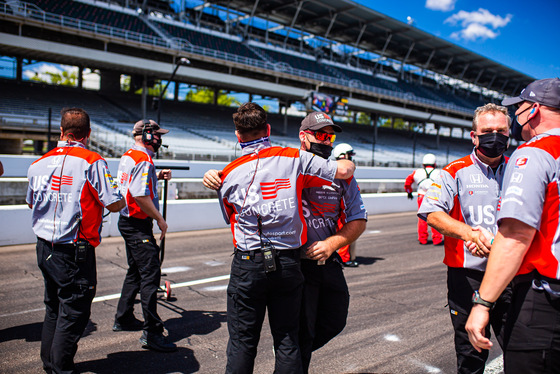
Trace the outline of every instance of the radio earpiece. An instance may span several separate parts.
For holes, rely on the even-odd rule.
[[[142,141],[147,144],[151,144],[153,140],[153,130],[151,126],[151,122],[146,119],[142,119],[144,125],[142,131]]]

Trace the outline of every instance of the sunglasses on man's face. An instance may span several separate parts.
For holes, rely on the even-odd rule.
[[[312,131],[306,130],[305,133],[312,134],[317,140],[322,142],[324,141],[328,141],[332,143],[334,143],[336,136],[335,134],[331,134],[321,131]]]

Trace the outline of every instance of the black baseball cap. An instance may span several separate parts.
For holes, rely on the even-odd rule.
[[[547,79],[537,80],[529,84],[526,88],[522,90],[519,96],[508,98],[502,100],[502,105],[506,106],[520,103],[524,101],[534,102],[549,107],[560,108],[560,78],[549,78]]]
[[[342,128],[334,123],[330,116],[322,112],[312,112],[303,119],[300,127],[300,131],[311,130],[319,130],[323,128],[328,126],[332,126],[335,132],[342,132]]]

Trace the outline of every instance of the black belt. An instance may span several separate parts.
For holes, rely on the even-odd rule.
[[[261,249],[247,251],[236,249],[234,251],[234,255],[239,257],[241,259],[249,259],[260,258],[262,257],[262,253]],[[299,248],[295,249],[276,250],[276,255],[279,257],[286,257],[299,258],[300,254]]]
[[[54,251],[71,255],[75,255],[76,251],[74,244],[61,244],[53,243],[41,238],[37,239],[42,242]]]

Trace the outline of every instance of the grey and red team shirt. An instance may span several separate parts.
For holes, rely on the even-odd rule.
[[[472,227],[481,226],[493,233],[497,233],[496,215],[507,158],[502,156],[502,161],[495,172],[488,166],[479,160],[474,150],[470,155],[452,162],[443,169],[438,180],[436,180],[428,190],[418,211],[418,218],[425,220],[430,212],[443,211],[453,218]],[[445,252],[444,263],[449,267],[474,269],[484,271],[486,267],[487,259],[471,255],[462,240],[446,236],[444,243]]]
[[[514,218],[536,229],[536,234],[524,258],[520,268],[517,274],[525,274],[535,270],[541,275],[555,279],[560,279],[560,194],[559,188],[560,168],[560,129],[556,128],[536,136],[516,150],[512,155],[506,170],[502,192],[501,206],[497,216],[498,222],[505,218]]]
[[[225,167],[222,177],[222,186],[218,191],[220,204],[225,221],[231,225],[234,246],[243,251],[258,250],[261,246],[256,217],[260,216],[262,220],[263,241],[269,240],[277,250],[297,249],[307,240],[307,230],[300,200],[303,188],[329,185],[333,182],[337,169],[336,161],[326,160],[307,152],[291,148],[272,147],[267,140],[245,147],[242,152],[242,156]]]
[[[305,250],[314,242],[323,240],[335,234],[341,226],[350,221],[361,219],[367,220],[367,212],[364,205],[356,179],[353,177],[345,180],[337,179],[329,186],[313,187],[304,189],[302,195],[302,206],[304,218],[308,229],[307,241],[303,247]],[[302,252],[302,257],[305,257],[305,252]]]
[[[423,196],[435,180],[439,177],[441,170],[431,167],[417,169],[406,178],[404,188],[407,193],[411,193],[413,183],[416,183],[417,187],[417,193]]]
[[[97,153],[87,150],[82,143],[74,142],[58,141],[58,146],[33,163],[28,170],[27,178],[29,182],[26,199],[27,203],[32,205],[32,227],[34,232],[38,237],[56,244],[71,244],[79,238],[85,239],[93,246],[99,246],[102,221],[103,207],[119,201],[122,197],[109,171],[106,161]]]
[[[150,196],[157,210],[159,210],[159,202],[157,190],[157,175],[152,158],[154,153],[144,147],[135,145],[126,152],[121,158],[119,165],[117,177],[118,184],[120,191],[126,199],[126,207],[121,210],[120,214],[126,217],[131,217],[140,219],[144,219],[149,216],[141,210],[134,197],[145,196]]]

